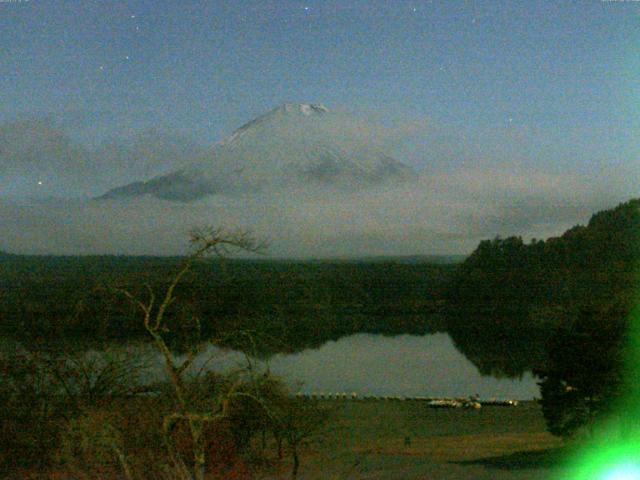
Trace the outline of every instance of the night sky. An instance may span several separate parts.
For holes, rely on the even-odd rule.
[[[158,0],[136,1],[0,0],[0,131],[6,140],[0,153],[0,177],[21,161],[28,130],[38,141],[56,144],[54,150],[72,151],[77,164],[89,169],[99,150],[104,158],[152,131],[155,148],[170,139],[179,151],[206,149],[244,123],[284,102],[322,103],[329,108],[383,125],[394,133],[387,141],[396,158],[424,172],[463,176],[469,171],[503,172],[511,183],[514,175],[525,175],[545,193],[556,178],[571,176],[570,186],[612,193],[615,200],[638,194],[634,179],[639,178],[640,3],[632,1],[355,1],[224,1]],[[76,189],[72,179],[58,178],[49,186],[47,168],[14,169],[11,185],[0,178],[0,195],[80,196],[95,193],[90,181]],[[49,160],[32,153],[28,165]],[[593,200],[587,207],[610,206],[603,200]],[[559,225],[540,233],[557,232]],[[585,220],[582,209],[575,219]],[[562,227],[574,220],[564,217]],[[8,158],[6,151],[19,152]]]

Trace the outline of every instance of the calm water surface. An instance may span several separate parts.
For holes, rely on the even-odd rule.
[[[371,334],[358,334],[327,342],[319,348],[306,350],[293,354],[278,354],[261,364],[262,368],[269,368],[271,372],[281,377],[291,386],[292,390],[307,393],[348,393],[355,392],[360,395],[405,396],[468,396],[476,394],[483,398],[504,398],[529,399],[540,396],[534,375],[527,373],[518,379],[498,378],[481,375],[476,367],[462,354],[457,350],[447,333],[439,333],[423,336],[413,335],[387,336]],[[203,370],[214,370],[225,372],[246,365],[245,357],[241,353],[210,346],[197,359],[190,370],[191,375]],[[139,354],[149,366],[144,376],[145,381],[165,380],[162,358],[150,343],[113,344],[108,350],[125,355]],[[2,342],[2,348],[10,348],[11,342]],[[94,355],[96,350],[88,350],[86,355]]]
[[[475,366],[458,351],[447,334],[439,333],[425,336],[405,335],[391,337],[371,334],[357,334],[326,343],[321,348],[305,350],[294,354],[278,354],[266,362],[271,371],[285,379],[295,390],[307,393],[321,393],[356,392],[360,395],[427,396],[466,396],[478,394],[483,398],[498,397],[522,399],[529,399],[540,396],[534,375],[527,373],[519,379],[498,378],[481,375]],[[192,371],[203,368],[227,371],[243,364],[244,356],[236,352],[223,352],[213,346],[199,357]],[[154,376],[162,376],[159,359]]]

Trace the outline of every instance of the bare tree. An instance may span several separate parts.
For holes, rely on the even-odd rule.
[[[319,407],[317,403],[310,400],[305,400],[290,398],[285,398],[273,406],[271,411],[272,415],[273,432],[276,438],[278,449],[278,456],[282,457],[282,440],[286,442],[292,461],[291,479],[296,480],[300,465],[300,447],[320,430],[328,417],[328,411]]]
[[[140,309],[143,314],[144,326],[164,360],[164,366],[169,378],[176,403],[176,410],[164,418],[163,427],[166,446],[174,465],[184,476],[200,480],[204,479],[206,458],[205,457],[206,441],[204,430],[207,424],[218,422],[228,416],[230,400],[239,397],[250,398],[262,406],[263,402],[251,392],[241,388],[243,380],[239,378],[217,397],[214,408],[206,412],[197,411],[189,402],[185,380],[185,374],[196,358],[206,346],[200,335],[201,328],[199,318],[194,318],[198,336],[197,340],[190,347],[185,359],[179,360],[169,347],[165,335],[169,331],[165,317],[167,310],[176,300],[175,292],[176,288],[197,261],[208,255],[223,258],[237,251],[260,253],[267,247],[265,242],[258,241],[250,232],[238,230],[227,230],[219,228],[199,228],[191,232],[190,239],[193,250],[183,261],[162,294],[158,296],[150,284],[145,284],[148,294],[146,299],[141,299],[125,289],[117,289]],[[193,471],[191,475],[180,458],[171,438],[172,431],[181,422],[186,423],[192,441]]]

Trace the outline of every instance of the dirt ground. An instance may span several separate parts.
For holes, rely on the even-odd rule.
[[[525,402],[516,407],[484,407],[479,410],[447,409],[433,409],[420,402],[408,401],[345,401],[341,404],[336,401],[331,419],[318,437],[305,448],[299,476],[301,480],[332,479],[395,480],[410,479],[529,480],[562,478],[562,468],[565,449],[561,440],[547,433],[539,406],[534,402]]]

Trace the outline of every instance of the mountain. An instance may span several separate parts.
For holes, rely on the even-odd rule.
[[[351,190],[391,181],[400,181],[414,176],[412,169],[384,153],[383,149],[375,145],[375,129],[331,112],[322,104],[289,104],[281,106],[245,124],[224,140],[215,145],[208,154],[181,169],[144,181],[135,182],[110,190],[100,198],[105,199],[138,196],[148,194],[160,198],[179,201],[191,201],[204,196],[220,193],[254,192],[269,187],[305,187],[326,185]]]

